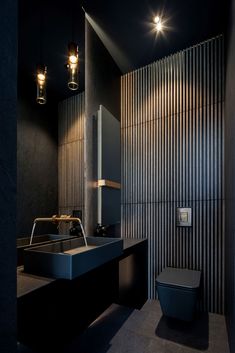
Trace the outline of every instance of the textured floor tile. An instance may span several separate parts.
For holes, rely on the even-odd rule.
[[[120,331],[111,343],[112,345],[108,352],[109,353],[137,353],[141,352],[142,353],[197,353],[202,351],[193,349],[189,347],[176,344],[176,343],[160,339],[152,339],[148,337],[140,335],[126,329],[125,328],[125,332],[122,328]],[[122,333],[126,332],[126,336]]]
[[[209,347],[208,352],[218,353],[222,352],[225,353],[229,353],[228,337],[227,332],[225,317],[223,315],[213,314],[209,313]]]
[[[146,302],[141,309],[141,312],[145,311],[146,312],[153,312],[153,310],[156,315],[158,314],[161,317],[162,316],[162,312],[159,301],[157,300],[147,300]]]
[[[155,340],[151,339],[148,348],[149,349],[147,353],[188,353],[193,353],[196,351],[193,351],[187,347],[185,347],[185,348],[176,344],[169,342],[164,342],[163,344],[163,340],[160,345],[159,342]]]
[[[155,338],[156,336],[155,332],[157,327],[158,321],[154,312],[142,311],[144,312],[135,310],[129,318],[124,324],[125,328],[138,334],[140,334],[150,338]]]
[[[200,314],[194,321],[190,323],[177,320],[173,319],[169,319],[163,316],[158,323],[156,330],[156,335],[161,338],[169,341],[174,342],[180,345],[189,347],[194,349],[203,350],[208,349],[209,341],[209,331],[208,314]]]
[[[117,305],[110,306],[98,319],[94,321],[84,333],[76,338],[71,344],[66,346],[62,353],[197,353],[201,352],[208,353],[229,353],[227,334],[225,322],[225,318],[221,315],[202,313],[198,315],[195,321],[191,323],[186,323],[176,320],[170,320],[163,316],[158,301],[150,300],[144,305],[141,310],[133,310]],[[18,353],[32,353],[32,352],[22,350]]]
[[[179,352],[198,352],[202,351],[214,353],[214,352],[229,353],[226,325],[224,316],[215,314],[199,313],[196,318],[192,323],[186,323],[176,320],[168,319],[163,316],[154,324],[154,314],[156,314],[156,320],[159,316],[160,308],[159,302],[153,300],[147,302],[141,310],[144,311],[146,316],[141,318],[138,324],[135,325],[135,329],[144,334],[146,334],[153,339],[154,344],[159,345],[159,339],[169,343],[167,349]],[[134,313],[133,321],[129,321],[125,324],[127,325],[131,324],[134,328],[134,322],[138,323],[137,315]],[[156,326],[155,337],[153,335],[154,326]],[[150,315],[146,315],[147,311]],[[158,339],[156,343],[156,335]]]
[[[111,342],[111,346],[107,352],[108,353],[146,353],[150,352],[149,348],[150,342],[148,338],[141,335],[139,335],[133,332],[126,329],[122,328],[112,340]]]

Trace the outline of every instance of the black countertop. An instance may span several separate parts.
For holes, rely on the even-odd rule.
[[[37,276],[26,273],[23,270],[23,266],[21,266],[17,268],[17,298],[19,298],[30,293],[35,290],[36,290],[53,282],[57,280],[56,279],[44,277]],[[142,243],[146,241],[148,239],[137,239],[123,238],[123,253],[125,256],[125,252],[129,250],[137,245]]]

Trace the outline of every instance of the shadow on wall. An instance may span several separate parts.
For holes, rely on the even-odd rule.
[[[209,343],[209,324],[208,313],[198,313],[196,319],[192,322],[185,322],[180,320],[169,318],[162,316],[157,327],[155,332],[157,336],[163,339],[171,341],[181,345],[200,350],[204,350],[208,349]]]

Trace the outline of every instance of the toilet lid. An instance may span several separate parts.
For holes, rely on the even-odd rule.
[[[173,286],[184,287],[190,289],[194,289],[199,287],[200,285],[201,271],[198,271],[186,269],[180,269],[176,268],[166,267],[159,275],[156,280],[158,284],[161,284]]]

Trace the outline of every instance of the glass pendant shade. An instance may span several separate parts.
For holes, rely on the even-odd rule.
[[[36,100],[38,104],[45,104],[46,102],[46,89],[47,71],[47,67],[44,65],[39,65],[37,69],[37,95]]]
[[[68,46],[68,61],[67,65],[68,71],[68,85],[69,89],[73,90],[77,90],[78,88],[78,80],[79,64],[78,51],[78,47],[75,42],[71,42]]]
[[[70,65],[69,70],[69,74],[68,85],[69,89],[73,90],[77,90],[78,88],[78,69],[77,65],[73,67],[73,65]]]

